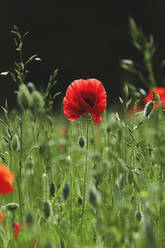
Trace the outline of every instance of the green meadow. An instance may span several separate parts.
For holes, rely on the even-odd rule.
[[[1,195],[0,211],[4,213],[6,217],[4,221],[0,223],[0,248],[90,248],[147,248],[164,247],[165,239],[165,151],[164,147],[165,141],[165,119],[164,110],[161,106],[161,98],[156,93],[140,112],[136,113],[137,105],[142,102],[146,91],[137,88],[128,80],[123,83],[123,94],[117,101],[116,105],[111,107],[107,98],[107,107],[102,114],[102,121],[96,124],[90,114],[82,115],[78,121],[69,121],[62,111],[57,113],[52,109],[60,93],[52,90],[59,87],[56,81],[57,69],[51,74],[46,90],[42,92],[32,83],[25,82],[30,62],[41,59],[35,55],[24,61],[22,45],[27,34],[21,35],[18,28],[14,25],[13,34],[19,60],[14,65],[13,72],[2,72],[1,76],[10,76],[19,88],[16,94],[18,108],[13,110],[7,108],[7,103],[2,107],[0,123],[0,162],[11,170],[15,176],[13,193]],[[124,60],[120,66],[141,79],[144,86],[148,85],[148,91],[151,87],[156,87],[152,66],[152,58],[154,54],[154,44],[151,37],[149,41],[131,18],[130,23],[130,29],[135,46],[144,55],[143,65],[146,69],[147,78],[137,71],[132,60]],[[14,223],[19,223],[19,234],[14,238]],[[155,100],[159,103],[158,107],[154,108]],[[130,107],[134,107],[130,114]]]

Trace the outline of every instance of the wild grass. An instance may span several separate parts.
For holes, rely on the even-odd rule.
[[[1,209],[6,215],[6,221],[2,223],[0,232],[1,242],[0,247],[33,247],[33,241],[37,240],[36,247],[139,247],[163,247],[164,241],[164,213],[165,209],[164,200],[164,179],[165,175],[164,166],[164,136],[164,113],[160,111],[154,111],[150,118],[125,116],[121,118],[110,111],[105,112],[102,123],[95,125],[89,117],[84,117],[75,122],[68,122],[61,113],[61,116],[39,115],[34,118],[32,112],[27,110],[19,114],[12,111],[9,115],[5,110],[5,115],[1,122],[1,162],[10,168],[15,175],[15,189],[13,193],[1,197]],[[13,240],[13,226],[14,222],[25,223],[27,228],[20,230],[17,240]],[[9,211],[5,206],[9,203],[16,203],[20,205],[15,211]],[[3,230],[7,227],[7,232]]]
[[[135,114],[139,99],[143,97],[145,93],[143,89],[138,90],[130,83],[124,84],[124,93],[119,105],[117,112],[108,106],[104,112],[102,121],[95,125],[90,115],[82,116],[79,121],[71,122],[61,113],[52,113],[54,99],[58,94],[52,93],[56,82],[57,69],[53,72],[48,81],[47,87],[43,93],[39,92],[32,83],[26,81],[30,62],[41,59],[35,55],[26,60],[23,55],[23,41],[27,34],[20,35],[19,28],[15,26],[12,32],[15,36],[14,41],[20,58],[14,64],[14,70],[0,73],[3,77],[9,75],[18,86],[17,97],[19,109],[15,110],[8,110],[7,105],[2,108],[3,113],[0,120],[0,162],[12,170],[15,176],[14,186],[15,190],[11,194],[0,196],[1,201],[0,209],[6,216],[5,222],[0,223],[0,248],[28,248],[32,247],[43,248],[128,248],[164,247],[165,239],[165,153],[164,145],[165,141],[165,116],[161,107],[154,111],[153,100],[161,101],[155,94],[152,101],[146,105],[144,110],[139,114]],[[155,81],[152,69],[152,58],[155,52],[153,38],[147,39],[132,19],[130,19],[131,33],[135,47],[141,51],[144,56],[144,64],[141,68],[146,68],[147,79],[136,68],[136,63],[130,60],[123,60],[121,66],[139,77],[145,86],[151,80],[151,85],[155,87]],[[13,224],[19,223],[20,229],[17,237],[15,240]],[[135,98],[135,113],[130,117],[129,108]]]

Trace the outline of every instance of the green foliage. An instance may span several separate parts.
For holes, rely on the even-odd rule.
[[[149,37],[145,36],[141,28],[137,26],[133,18],[129,18],[129,23],[130,33],[132,40],[132,42],[136,49],[140,52],[142,57],[142,61],[140,64],[131,60],[127,59],[125,59],[121,60],[121,68],[130,72],[137,76],[138,76],[139,79],[147,89],[149,89],[155,87],[157,82],[156,81],[154,73],[153,65],[153,57],[156,51],[156,50],[153,37],[151,34]]]

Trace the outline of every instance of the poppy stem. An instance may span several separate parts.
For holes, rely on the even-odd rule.
[[[89,136],[89,121],[87,118],[86,133],[86,150],[85,161],[84,176],[83,192],[83,202],[82,206],[81,221],[81,228],[80,226],[81,230],[80,228],[81,232],[80,230],[81,234],[81,240],[82,242],[83,234],[83,229],[84,213],[85,208],[86,194],[86,183],[87,179],[88,163],[88,152]]]

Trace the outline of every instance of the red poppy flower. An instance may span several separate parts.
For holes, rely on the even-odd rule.
[[[66,94],[63,101],[64,107],[63,105],[64,113],[68,119],[72,121],[78,120],[81,116],[87,113],[91,113],[91,114],[93,118],[96,123],[101,121],[101,113],[105,110],[106,106],[106,92],[103,85],[99,80],[95,79],[86,79],[88,80],[79,79],[71,83],[67,89]]]
[[[21,223],[17,222],[14,224],[14,239],[16,240],[20,231],[20,227],[22,231],[23,228],[25,231],[26,227],[26,223],[25,222],[20,224]]]
[[[0,223],[4,222],[6,218],[5,214],[1,211],[0,212]]]
[[[153,91],[158,95],[159,95],[162,108],[165,108],[165,88],[161,87],[157,87],[159,88],[154,88],[148,92],[148,95],[144,98],[144,102],[147,103],[150,101],[152,101],[153,97]],[[159,105],[159,101],[157,100],[155,100],[155,107],[156,109]]]
[[[13,187],[12,183],[14,180],[14,173],[13,175],[12,171],[8,170],[10,169],[4,166],[5,165],[0,164],[0,194],[3,195],[8,194],[12,192],[13,192],[14,188],[14,185]]]
[[[135,114],[139,113],[144,110],[144,105],[143,107],[142,103],[138,103],[140,104],[137,104],[136,108],[135,105],[132,105],[129,111],[130,115],[131,118],[134,114]]]

